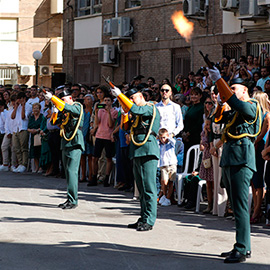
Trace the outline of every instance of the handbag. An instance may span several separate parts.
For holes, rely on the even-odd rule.
[[[212,166],[211,159],[212,158],[207,158],[209,159],[202,160],[204,168],[207,169],[211,167]]]
[[[34,134],[34,146],[41,146],[41,135],[40,134],[36,134],[35,136]]]

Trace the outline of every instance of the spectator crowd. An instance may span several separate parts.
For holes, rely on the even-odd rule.
[[[115,165],[116,175],[115,187],[120,191],[134,192],[134,199],[138,198],[139,194],[136,190],[132,173],[132,162],[129,158],[129,150],[130,140],[129,131],[125,129],[121,121],[121,111],[120,104],[110,93],[110,89],[103,85],[89,87],[81,84],[66,84],[53,89],[46,87],[19,85],[0,86],[0,128],[1,162],[0,171],[10,171],[16,173],[22,173],[28,171],[46,176],[65,177],[61,162],[60,137],[60,127],[51,123],[53,115],[51,102],[44,99],[44,90],[48,91],[57,96],[64,88],[70,88],[73,100],[82,103],[84,108],[84,116],[83,131],[85,150],[81,155],[80,176],[78,182],[86,182],[88,186],[94,186],[102,182],[105,188],[110,185],[110,178]],[[225,189],[221,185],[221,171],[219,164],[222,153],[222,136],[226,123],[222,122],[218,109],[219,98],[217,89],[209,77],[207,67],[202,67],[196,72],[190,71],[187,77],[179,73],[172,84],[167,78],[155,78],[138,75],[130,82],[124,82],[118,86],[123,93],[128,93],[128,90],[135,88],[142,92],[146,101],[154,103],[160,114],[160,130],[157,138],[160,149],[160,158],[157,175],[157,187],[158,203],[163,206],[169,206],[175,203],[175,182],[177,173],[181,173],[185,165],[187,151],[192,146],[199,145],[202,153],[201,161],[196,171],[191,172],[191,177],[187,177],[186,182],[195,177],[198,181],[207,180],[205,196],[209,204],[203,213],[216,215],[221,217],[233,215]],[[238,77],[248,87],[249,95],[258,101],[262,110],[263,120],[260,134],[255,141],[257,171],[254,175],[251,183],[253,194],[253,205],[250,223],[257,223],[261,221],[266,205],[270,203],[270,171],[268,165],[264,166],[269,157],[270,150],[268,133],[270,128],[270,104],[269,100],[270,90],[270,59],[266,51],[262,50],[259,56],[248,55],[235,59],[225,56],[215,65],[220,71],[222,77],[229,85]],[[187,209],[194,209],[196,202],[195,195],[184,194],[184,198],[178,205]],[[231,110],[227,104],[223,104],[223,113]],[[189,190],[184,188],[184,192],[195,193]],[[189,163],[192,168],[192,156]]]

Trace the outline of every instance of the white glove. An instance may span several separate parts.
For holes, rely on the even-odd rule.
[[[219,80],[221,77],[221,75],[219,71],[215,66],[214,69],[212,69],[208,68],[208,71],[210,79],[215,82]]]
[[[224,104],[221,99],[220,94],[218,94],[217,98],[217,102],[220,106],[224,106],[225,102]]]
[[[128,113],[127,114],[121,106],[121,110],[120,108],[121,112],[122,115],[127,115]]]
[[[52,113],[58,113],[60,111],[55,107],[57,106],[53,106],[52,109]]]
[[[52,96],[53,96],[50,92],[46,92],[46,94],[44,94],[46,100],[51,100]]]
[[[112,95],[115,95],[113,96],[117,97],[121,94],[121,90],[119,88],[115,87],[110,89],[112,90],[111,91]]]

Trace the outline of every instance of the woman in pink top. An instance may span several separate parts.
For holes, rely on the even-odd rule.
[[[118,112],[113,108],[112,109],[113,97],[110,95],[106,95],[103,102],[96,106],[95,113],[95,125],[97,128],[95,145],[94,152],[93,166],[93,170],[92,181],[88,183],[92,185],[97,185],[98,161],[101,155],[103,148],[105,148],[107,164],[106,165],[106,176],[104,182],[104,186],[107,187],[109,186],[109,176],[111,172],[112,168],[112,157],[114,156],[115,152],[114,142],[111,141],[111,135],[113,131]],[[102,104],[104,104],[104,108],[103,109]]]

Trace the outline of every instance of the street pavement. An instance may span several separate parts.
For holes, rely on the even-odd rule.
[[[186,211],[174,205],[167,207],[158,207],[158,217],[153,230],[148,232],[138,232],[133,229],[128,229],[126,225],[137,220],[139,213],[139,203],[132,200],[132,194],[118,191],[112,187],[106,188],[100,185],[96,187],[87,187],[85,183],[79,183],[79,205],[76,209],[62,210],[56,206],[66,200],[66,184],[65,179],[53,178],[31,173],[17,174],[9,172],[0,172],[0,179],[0,266],[0,270],[40,270],[47,269],[51,270],[108,269],[141,269],[189,269],[270,269],[270,228],[262,224],[252,226],[252,258],[241,264],[229,265],[223,263],[223,259],[218,256],[221,252],[231,250],[235,237],[233,220],[215,217],[210,215],[196,214],[192,211]]]

